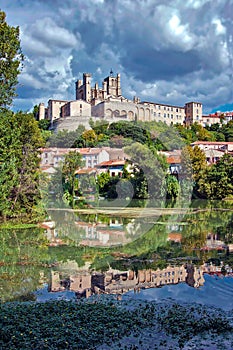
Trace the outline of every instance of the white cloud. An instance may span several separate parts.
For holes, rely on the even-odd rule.
[[[74,34],[72,33],[67,29],[57,25],[52,18],[47,17],[45,18],[37,20],[32,26],[31,24],[30,28],[29,28],[31,36],[39,40],[39,41],[43,41],[47,43],[53,47],[61,47],[65,48],[70,47],[74,47],[78,42]]]
[[[20,26],[23,52],[28,58],[20,78],[24,89],[35,89],[34,94],[41,94],[41,98],[45,97],[45,88],[49,98],[60,96],[59,98],[74,98],[74,80],[85,71],[93,72],[93,78],[103,79],[110,70],[121,73],[123,92],[126,97],[137,96],[166,103],[183,104],[192,98],[199,99],[209,108],[232,101],[230,94],[232,83],[232,43],[229,38],[232,33],[231,0],[144,0],[117,0],[113,1],[95,0],[78,0],[48,1],[39,0],[32,2],[12,2],[2,0],[11,23]],[[33,95],[28,101],[37,98]]]
[[[212,21],[212,22],[215,26],[215,29],[216,35],[222,35],[226,34],[226,29],[223,25],[220,19],[218,18],[214,18]]]
[[[202,7],[207,3],[211,1],[209,0],[187,0],[183,3],[186,3],[185,6],[195,8],[193,9],[197,9]]]
[[[189,27],[187,23],[184,25],[181,24],[181,21],[177,14],[173,14],[171,18],[168,23],[168,24],[169,39],[172,43],[175,38],[175,44],[180,46],[181,47],[186,50],[190,49],[193,45],[193,39],[189,32]]]

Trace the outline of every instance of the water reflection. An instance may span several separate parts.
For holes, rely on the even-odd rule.
[[[233,276],[232,267],[224,266],[222,262],[219,267],[210,262],[197,267],[192,264],[184,264],[180,266],[169,266],[164,269],[147,269],[135,271],[131,270],[122,271],[116,270],[111,268],[104,273],[96,271],[78,271],[68,274],[61,271],[51,270],[48,292],[58,292],[68,290],[75,292],[77,297],[88,297],[94,294],[123,294],[132,290],[136,293],[143,289],[154,288],[181,283],[185,283],[191,287],[198,288],[204,285],[205,281],[204,275],[206,274],[214,276]]]
[[[125,295],[129,293],[138,297],[148,290],[164,290],[182,285],[186,286],[192,289],[203,290],[209,282],[207,276],[220,276],[222,282],[227,278],[232,279],[233,255],[233,211],[225,204],[207,203],[205,207],[203,204],[196,209],[192,207],[185,215],[177,210],[172,214],[165,209],[163,215],[157,216],[155,208],[148,208],[147,216],[141,217],[132,214],[135,208],[130,208],[125,211],[112,214],[110,210],[98,212],[88,211],[55,210],[50,212],[50,218],[37,228],[24,230],[10,229],[0,230],[0,301],[41,299],[35,291],[40,289],[44,284],[50,286],[43,289],[44,299],[69,294],[78,297],[88,297],[94,294],[106,294]],[[224,296],[224,289],[220,291]]]

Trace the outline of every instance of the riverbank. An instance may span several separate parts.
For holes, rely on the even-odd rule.
[[[119,301],[112,296],[96,296],[79,302],[69,301],[57,301],[42,303],[7,303],[1,305],[0,332],[0,349],[23,349],[77,349],[81,350],[92,349],[104,350],[121,349],[138,349],[142,350],[151,349],[233,349],[233,321],[232,312],[208,307],[198,304],[176,303],[170,299],[158,303],[135,300]]]

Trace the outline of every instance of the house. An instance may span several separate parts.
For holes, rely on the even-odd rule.
[[[196,141],[192,143],[191,144],[192,147],[197,146],[201,149],[203,150],[212,149],[222,150],[226,152],[227,153],[233,151],[233,142],[220,142],[200,141]]]
[[[65,157],[70,151],[74,151],[79,152],[82,156],[85,163],[84,166],[86,168],[93,168],[98,164],[102,162],[110,160],[109,159],[109,153],[105,150],[101,148],[60,148],[52,147],[50,148],[42,148],[41,151],[41,168],[46,167],[51,168],[49,167],[54,167],[54,168],[58,167],[59,163],[63,162]]]
[[[224,154],[232,154],[233,152],[233,142],[218,142],[200,141],[196,141],[191,144],[192,147],[197,146],[202,150],[203,150],[206,156],[207,165],[208,164],[213,164],[217,162]]]
[[[125,160],[110,160],[101,163],[97,165],[98,173],[106,172],[110,172],[109,173],[111,177],[117,176],[121,177],[122,175],[124,166],[126,162]]]
[[[167,162],[169,166],[168,172],[172,175],[173,175],[177,176],[181,171],[181,150],[175,150],[173,151],[159,151],[158,153],[164,156],[165,156]]]
[[[206,156],[206,160],[208,165],[213,164],[215,164],[225,153],[225,151],[224,150],[212,149],[205,149],[204,151]]]
[[[177,155],[172,154],[174,155],[170,155],[166,158],[168,165],[169,163],[169,171],[171,175],[178,175],[180,173],[181,169],[181,157],[178,153]]]
[[[225,124],[232,120],[233,120],[233,112],[223,112],[219,111],[208,115],[203,115],[202,118],[202,123],[203,127],[210,126],[217,123],[220,124]]]
[[[93,168],[97,166],[97,164],[99,164],[105,161],[109,161],[109,154],[105,149],[99,148],[79,148],[81,149],[77,149],[80,153],[82,155],[83,159],[85,162],[85,167],[88,168]]]

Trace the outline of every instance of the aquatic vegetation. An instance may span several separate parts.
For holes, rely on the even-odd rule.
[[[176,338],[176,342],[181,349],[186,341],[197,335],[203,334],[203,337],[208,332],[231,337],[232,329],[233,328],[224,312],[220,310],[204,307],[200,305],[182,305],[169,302],[161,304],[151,303],[145,303],[119,302],[109,297],[80,302],[59,301],[42,303],[20,303],[2,304],[0,308],[0,349],[57,349],[61,348],[70,349],[95,349],[103,343],[109,350],[115,344],[119,345],[122,339],[134,339],[134,349],[143,349],[142,331],[148,335],[157,332],[159,336],[160,346],[169,346],[169,340],[161,338],[161,334],[170,334]]]
[[[108,343],[122,337],[132,331],[136,334],[140,329],[150,325],[151,323],[148,313],[144,316],[141,310],[134,312],[117,308],[113,303],[106,304],[100,303],[78,303],[62,301],[56,302],[20,304],[5,304],[1,306],[0,331],[0,348],[21,349],[56,349],[60,348],[71,349],[93,349],[99,344],[104,342]]]
[[[212,310],[202,305],[197,305],[189,307],[175,303],[169,308],[165,307],[161,308],[161,312],[157,315],[156,319],[160,324],[163,329],[167,332],[178,337],[180,347],[182,348],[185,342],[186,342],[193,337],[201,333],[208,332],[219,334],[227,332],[231,332],[233,328],[230,324],[228,319],[226,318],[221,310],[214,309]]]

